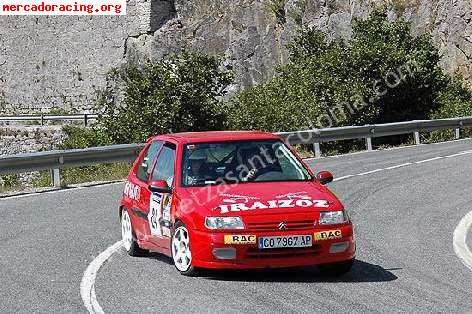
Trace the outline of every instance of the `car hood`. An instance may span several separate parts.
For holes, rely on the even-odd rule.
[[[308,181],[302,182],[257,182],[199,187],[187,187],[182,190],[183,198],[189,201],[189,205],[204,215],[243,216],[265,214],[275,214],[316,212],[330,210],[340,210],[344,208],[335,195],[325,187],[316,182]]]

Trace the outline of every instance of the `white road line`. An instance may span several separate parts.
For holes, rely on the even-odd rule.
[[[81,186],[80,186],[78,187],[74,187],[65,189],[51,190],[39,192],[35,192],[17,195],[7,196],[6,196],[2,199],[17,199],[24,198],[36,195],[47,194],[52,194],[69,192],[73,190],[75,191],[78,190],[86,188]]]
[[[385,168],[385,170],[389,170],[396,169],[402,167],[409,166],[407,165],[411,165],[414,163],[409,162],[407,163],[402,164],[389,167]]]
[[[472,270],[472,253],[467,245],[466,241],[467,233],[472,225],[472,211],[465,216],[461,219],[454,232],[453,237],[453,244],[454,250],[457,256],[461,259],[465,266]]]
[[[462,151],[464,152],[457,153],[452,155],[444,156],[444,158],[450,158],[464,155],[469,154],[471,154],[472,152],[472,151]]]
[[[81,283],[80,288],[81,297],[85,306],[90,313],[104,313],[102,309],[97,300],[95,289],[95,284],[96,276],[102,265],[117,251],[122,247],[122,241],[119,241],[109,247],[94,259],[89,265],[84,273]]]
[[[362,176],[378,172],[385,170],[386,169],[380,168],[378,169],[377,169],[370,171],[357,174],[355,175],[358,176]]]
[[[39,191],[16,195],[7,196],[9,195],[7,195],[0,197],[0,201],[5,200],[17,199],[40,195],[49,194],[63,193],[68,192],[75,191],[87,188],[92,188],[108,186],[112,185],[123,184],[124,181],[119,181],[117,182],[113,182],[93,185],[89,185],[70,187],[69,188],[53,190]]]
[[[445,158],[440,156],[439,156],[437,157],[436,157],[428,159],[417,161],[413,163],[417,164],[420,164],[433,161]]]
[[[334,182],[342,180],[353,177],[355,175],[348,175],[344,176],[336,178],[333,180]]]

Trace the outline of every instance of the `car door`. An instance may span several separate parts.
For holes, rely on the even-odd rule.
[[[172,193],[164,193],[150,192],[149,215],[149,226],[150,234],[154,242],[164,249],[168,249],[171,232],[170,228],[171,224],[170,212],[172,201]],[[150,181],[151,182],[162,180],[166,181],[168,186],[174,188],[174,176],[176,157],[176,144],[169,142],[164,142],[156,160]]]
[[[147,146],[147,150],[142,156],[142,158],[139,162],[134,175],[134,184],[138,186],[140,191],[139,196],[135,201],[133,211],[138,217],[138,222],[134,227],[136,235],[141,239],[149,242],[149,231],[148,222],[149,208],[150,194],[148,186],[154,164],[157,156],[162,146],[163,142],[159,140],[154,140]]]

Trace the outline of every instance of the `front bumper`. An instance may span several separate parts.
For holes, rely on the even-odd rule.
[[[352,225],[346,223],[346,225],[306,230],[286,231],[275,231],[253,232],[249,231],[225,232],[208,232],[193,230],[190,235],[191,239],[192,264],[197,267],[206,268],[229,269],[274,268],[305,266],[345,261],[354,258],[356,249]],[[233,235],[237,234],[246,235],[255,235],[258,239],[262,236],[305,235],[311,234],[313,236],[317,232],[325,231],[335,229],[341,231],[341,237],[335,239],[317,240],[313,239],[313,246],[304,248],[259,249],[257,239],[255,244],[225,244],[224,239],[224,235]],[[214,249],[233,248],[236,250],[235,258],[227,259],[222,259],[215,256]],[[341,252],[334,253],[330,253],[334,244],[342,243],[343,242],[347,243],[347,248]]]

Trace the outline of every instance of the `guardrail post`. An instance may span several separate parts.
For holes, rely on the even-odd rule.
[[[366,140],[366,147],[368,151],[372,151],[373,150],[372,145],[372,141],[371,137],[367,137]]]
[[[44,116],[45,115],[41,114],[41,126],[44,126]]]
[[[316,158],[320,158],[321,156],[321,154],[320,143],[314,143],[313,148],[314,148],[315,156]]]
[[[460,128],[456,128],[455,131],[455,138],[456,140],[460,139]]]
[[[62,188],[64,187],[61,180],[61,172],[59,168],[54,168],[56,169],[52,169],[51,173],[52,175],[53,187],[56,188]]]
[[[84,127],[87,127],[88,125],[88,114],[84,114]]]
[[[421,144],[420,140],[420,136],[419,131],[415,131],[414,133],[415,143],[417,145]]]

